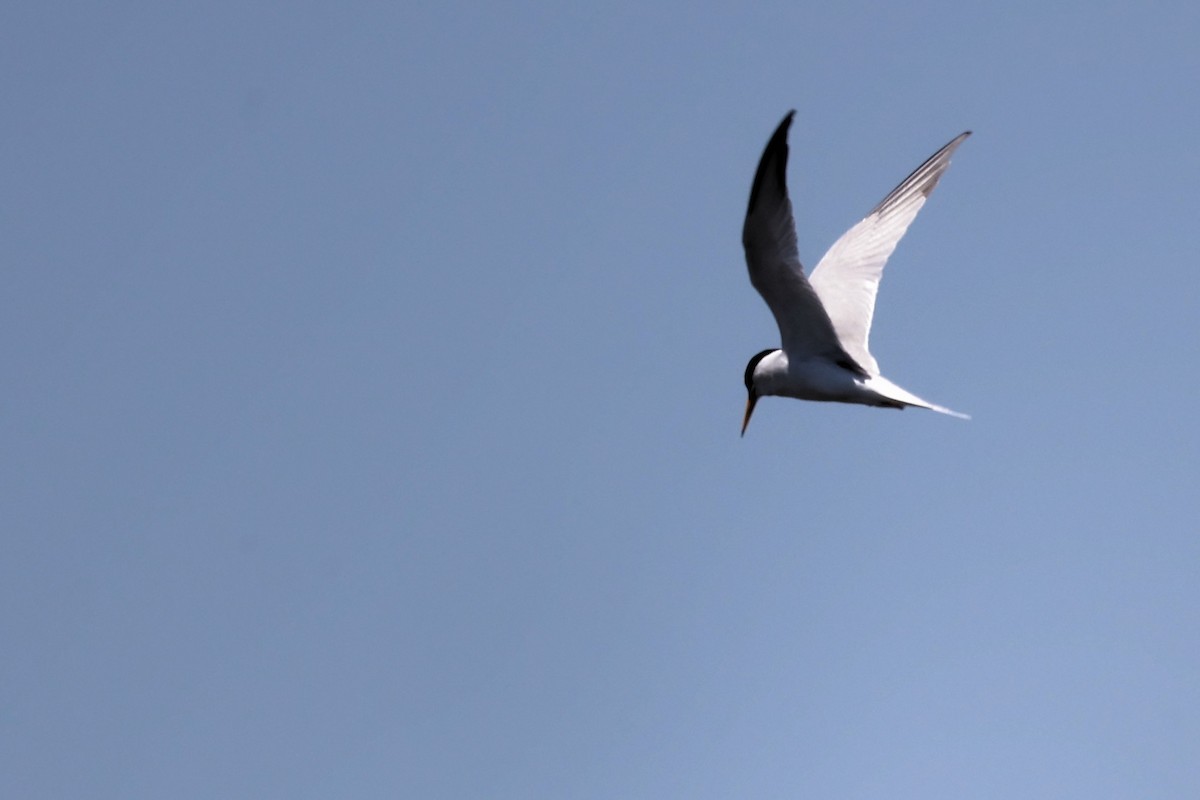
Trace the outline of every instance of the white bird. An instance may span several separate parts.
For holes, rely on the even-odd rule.
[[[780,331],[782,348],[766,349],[751,358],[743,374],[748,396],[742,427],[743,436],[759,397],[771,394],[807,400],[853,403],[899,409],[915,406],[963,418],[970,417],[921,399],[883,377],[867,346],[878,286],[885,263],[949,165],[952,153],[971,133],[967,130],[942,147],[881,201],[878,206],[837,240],[806,279],[798,254],[795,224],[786,185],[787,137],[795,110],[786,115],[766,146],[755,174],[743,231],[743,241],[751,283],[770,307]]]

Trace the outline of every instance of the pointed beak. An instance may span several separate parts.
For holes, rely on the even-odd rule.
[[[758,400],[759,396],[756,392],[750,391],[747,402],[743,421],[741,429],[741,436],[743,436],[751,418],[753,411]]]

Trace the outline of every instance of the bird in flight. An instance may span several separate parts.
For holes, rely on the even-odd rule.
[[[971,133],[967,130],[946,144],[896,187],[865,217],[837,240],[806,279],[799,257],[792,206],[787,189],[788,132],[795,114],[794,109],[785,116],[764,149],[753,183],[743,230],[743,243],[751,282],[770,308],[779,328],[782,347],[763,350],[749,360],[744,375],[748,398],[741,430],[743,437],[759,397],[772,395],[817,401],[853,403],[896,409],[915,406],[962,418],[968,416],[921,399],[883,377],[867,346],[878,286],[885,263],[949,165],[953,152]]]

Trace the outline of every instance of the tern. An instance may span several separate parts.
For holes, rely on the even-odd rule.
[[[786,114],[764,149],[754,178],[743,230],[743,241],[750,280],[770,308],[780,331],[782,348],[765,349],[750,358],[743,376],[748,395],[741,432],[743,437],[758,399],[766,394],[806,400],[851,403],[888,408],[919,407],[966,419],[970,417],[921,399],[883,377],[867,346],[878,286],[885,264],[950,163],[953,152],[972,132],[964,132],[946,144],[905,179],[866,216],[838,239],[806,279],[800,260],[792,207],[787,188],[788,134],[795,110]]]

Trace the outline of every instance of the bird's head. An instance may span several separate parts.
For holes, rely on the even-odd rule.
[[[762,359],[768,355],[777,351],[777,348],[770,348],[757,353],[749,360],[744,373],[744,381],[748,394],[748,398],[740,434],[743,436],[747,427],[756,404],[760,395],[755,385],[755,371]]]

